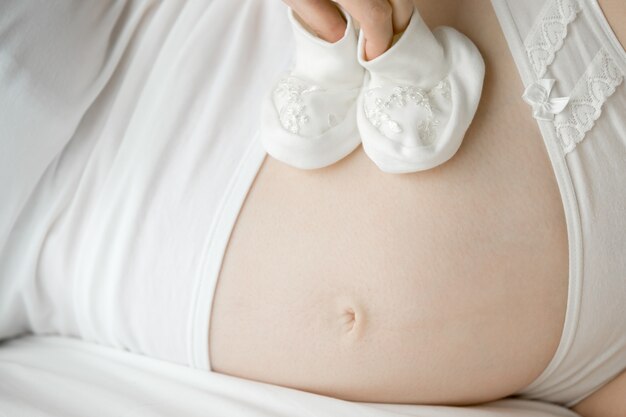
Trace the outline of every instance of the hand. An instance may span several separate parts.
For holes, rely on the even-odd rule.
[[[407,26],[412,14],[414,5],[412,0],[336,0],[337,4],[341,5],[353,18],[359,22],[365,38],[365,60],[371,60],[383,54],[390,47],[394,35],[403,31]],[[283,0],[296,14],[311,31],[321,38],[329,42],[335,42],[341,39],[345,33],[346,23],[335,2],[328,0]]]

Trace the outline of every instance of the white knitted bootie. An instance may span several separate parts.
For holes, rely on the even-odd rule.
[[[477,48],[467,37],[450,27],[440,27],[431,32],[415,9],[408,27],[393,46],[382,55],[370,61],[364,60],[364,41],[362,32],[359,41],[359,62],[367,71],[364,88],[359,98],[357,113],[358,124],[365,152],[383,171],[391,173],[405,173],[429,169],[444,163],[456,153],[473,118],[481,95],[484,76],[484,62]]]
[[[345,13],[347,28],[342,39],[334,43],[326,42],[308,31],[297,18],[293,11],[289,8],[289,16],[294,32],[296,48],[293,67],[278,83],[264,102],[261,131],[261,140],[267,152],[273,157],[289,165],[303,169],[313,169],[327,166],[341,159],[353,151],[361,143],[356,123],[356,101],[363,83],[364,70],[359,64],[357,58],[357,35],[351,17]]]

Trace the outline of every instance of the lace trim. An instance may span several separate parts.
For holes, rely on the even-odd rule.
[[[568,25],[575,20],[578,14],[582,10],[578,0],[551,0],[543,10],[537,22],[531,30],[524,43],[527,55],[531,65],[533,72],[537,78],[542,78],[545,74],[549,65],[553,62],[557,51],[561,49],[568,32]]]
[[[586,133],[591,130],[602,111],[602,107],[606,100],[614,93],[616,89],[623,81],[624,75],[605,49],[600,49],[583,75],[576,84],[571,94],[570,102],[563,112],[555,116],[555,125],[556,133],[566,153],[572,151],[578,143],[584,139]]]
[[[320,87],[311,85],[295,77],[288,76],[281,79],[278,83],[274,91],[274,97],[279,115],[280,121],[284,129],[294,134],[299,134],[301,127],[310,121],[310,117],[307,111],[307,107],[304,103],[303,96],[316,91],[321,91]]]
[[[366,96],[373,99],[373,104],[364,103],[364,111],[367,118],[372,125],[382,134],[391,139],[391,138],[386,132],[387,129],[394,134],[401,134],[404,130],[400,123],[392,119],[388,112],[394,108],[402,108],[411,103],[426,110],[427,114],[426,119],[419,122],[418,127],[418,133],[422,141],[429,143],[433,141],[436,137],[436,127],[440,124],[433,114],[433,106],[430,99],[437,93],[449,100],[450,98],[450,85],[448,80],[444,79],[429,91],[414,86],[402,85],[395,87],[391,95],[385,99],[376,96],[377,88],[367,91]]]

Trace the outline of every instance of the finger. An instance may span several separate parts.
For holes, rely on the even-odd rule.
[[[394,35],[400,33],[404,31],[408,25],[414,10],[414,5],[413,0],[389,0],[392,6],[392,18]]]
[[[381,55],[390,47],[393,36],[392,9],[391,5],[388,0],[337,0],[338,3],[360,23],[364,38],[364,52],[366,60],[371,60]]]
[[[343,16],[335,4],[329,0],[284,0],[285,3],[294,10],[296,16],[307,29],[325,41],[334,43],[338,41],[344,36],[346,28],[346,22]]]

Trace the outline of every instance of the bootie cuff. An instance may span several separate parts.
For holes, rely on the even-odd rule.
[[[294,33],[296,45],[296,51],[292,75],[323,87],[357,88],[362,84],[364,70],[359,64],[357,58],[357,37],[352,18],[346,13],[341,10],[347,23],[344,35],[340,40],[334,43],[325,41],[305,28],[293,10],[289,8],[288,13]]]
[[[422,18],[417,9],[414,9],[410,22],[405,30],[389,50],[373,60],[366,61],[364,49],[366,40],[361,30],[358,41],[358,62],[371,73],[371,86],[382,86],[387,82],[411,84],[424,89],[430,89],[446,76],[447,71],[444,50]]]

